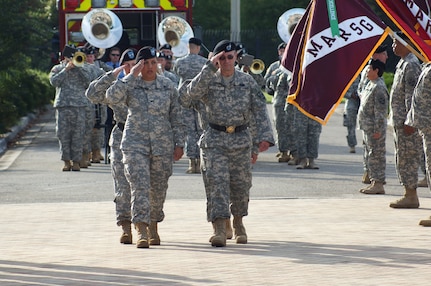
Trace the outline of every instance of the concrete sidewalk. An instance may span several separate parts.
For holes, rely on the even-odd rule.
[[[231,240],[225,248],[212,248],[208,242],[212,226],[203,220],[205,204],[202,200],[171,200],[166,203],[166,219],[159,227],[162,244],[148,249],[137,249],[135,245],[121,245],[119,241],[120,229],[113,226],[114,204],[108,202],[92,203],[22,204],[1,205],[2,223],[0,230],[0,285],[427,285],[431,277],[430,229],[417,226],[418,219],[431,214],[431,209],[401,210],[388,209],[385,196],[373,197],[365,196],[361,199],[271,199],[253,200],[250,205],[250,214],[245,220],[250,242],[245,245],[237,245]],[[421,200],[424,204],[431,205],[431,198]]]
[[[345,142],[345,132],[339,111],[322,131],[318,163],[321,170],[300,170],[276,162],[275,148],[261,155],[253,170],[253,184],[249,214],[244,220],[249,239],[247,245],[238,245],[230,240],[225,248],[213,248],[208,241],[213,226],[205,221],[205,196],[200,175],[186,175],[187,159],[182,159],[174,165],[174,174],[171,178],[165,208],[166,219],[158,226],[162,245],[138,250],[135,245],[123,245],[119,243],[121,231],[115,224],[115,212],[112,200],[112,182],[109,165],[97,164],[80,172],[61,172],[62,163],[59,159],[53,117],[46,116],[28,132],[31,138],[24,137],[0,159],[0,187],[0,285],[256,285],[429,285],[431,278],[431,229],[419,226],[418,221],[431,216],[431,197],[428,189],[419,189],[421,209],[392,209],[388,207],[389,202],[399,198],[402,192],[393,169],[393,143],[388,132],[387,176],[386,195],[368,196],[359,193],[361,170],[361,147],[356,154],[349,154]]]

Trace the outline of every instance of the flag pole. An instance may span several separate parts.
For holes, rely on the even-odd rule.
[[[423,55],[419,53],[415,48],[410,45],[403,39],[394,32],[393,30],[389,29],[389,34],[390,34],[392,38],[394,38],[406,47],[414,54],[415,54],[417,58],[421,60],[422,62],[426,63],[428,62]]]

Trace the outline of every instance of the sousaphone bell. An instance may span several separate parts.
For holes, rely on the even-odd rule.
[[[117,15],[111,11],[107,9],[94,9],[87,13],[83,18],[81,26],[81,29],[84,37],[88,43],[95,47],[104,49],[113,47],[120,41],[123,31],[123,27],[121,21]]]
[[[172,51],[175,57],[182,57],[188,54],[188,40],[194,36],[193,30],[189,24],[183,19],[179,17],[175,16],[169,16],[162,20],[158,27],[157,35],[160,45],[169,44],[172,46]]]
[[[288,43],[293,32],[297,24],[304,14],[306,10],[302,8],[295,8],[288,10],[281,15],[278,20],[277,25],[277,30],[281,39],[286,43]]]

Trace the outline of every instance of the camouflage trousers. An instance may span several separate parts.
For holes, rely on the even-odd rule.
[[[318,151],[320,135],[322,130],[321,124],[314,120],[308,117],[296,109],[295,112],[295,119],[294,123],[296,130],[295,134],[297,138],[298,158],[312,158],[314,159],[318,157]]]
[[[200,154],[198,143],[200,137],[202,133],[202,129],[201,129],[199,124],[198,113],[195,109],[191,108],[182,109],[186,126],[186,145],[185,143],[186,150],[186,154],[188,158],[199,158]]]
[[[131,194],[129,182],[127,180],[125,174],[123,160],[123,154],[120,149],[120,145],[122,137],[122,131],[118,127],[114,127],[113,131],[112,131],[110,140],[111,144],[110,154],[111,172],[113,177],[114,189],[114,199],[116,211],[116,220],[118,226],[121,221],[131,221]]]
[[[273,105],[274,114],[274,118],[276,134],[276,143],[280,152],[285,152],[289,150],[288,147],[288,137],[287,139],[288,134],[287,115],[284,109],[284,104],[282,105]]]
[[[295,155],[296,157],[297,153],[297,140],[296,129],[294,124],[296,107],[294,105],[290,104],[286,104],[284,108],[286,119],[286,130],[287,150],[289,150],[291,154]]]
[[[91,140],[93,127],[95,122],[94,119],[94,108],[92,104],[85,107],[85,117],[86,117],[84,134],[83,151],[85,153],[89,153],[91,150]]]
[[[396,162],[395,164],[398,177],[401,184],[402,185],[410,189],[414,188],[415,189],[417,188],[418,176],[418,170],[420,165],[422,152],[422,139],[417,131],[409,135],[405,135],[403,127],[395,127],[394,130],[395,158]]]
[[[56,134],[59,140],[60,150],[61,156],[61,160],[71,160],[77,162],[81,160],[82,156],[82,152],[83,140],[85,125],[85,111],[84,107],[60,107],[56,109]]]
[[[421,135],[423,144],[423,147],[425,155],[425,164],[427,176],[428,184],[431,190],[431,183],[430,185],[431,179],[430,173],[431,171],[431,127],[427,127],[419,130],[419,134]]]
[[[386,137],[386,133],[382,134],[379,139],[373,139],[373,133],[369,133],[363,132],[364,146],[364,154],[365,158],[364,163],[365,169],[369,174],[370,179],[376,181],[381,182],[385,182],[386,157],[386,148],[385,143]]]
[[[347,137],[347,143],[349,147],[355,147],[357,144],[356,132],[357,118],[357,110],[347,109],[343,115],[343,126],[347,127],[347,134],[346,139]]]
[[[201,148],[202,173],[207,197],[207,220],[212,223],[218,218],[230,218],[230,214],[237,216],[244,216],[248,215],[249,192],[252,184],[251,163],[251,148]]]
[[[163,221],[164,217],[163,207],[166,197],[169,177],[172,175],[173,161],[172,154],[163,156],[155,156],[142,153],[136,150],[130,151],[123,150],[123,159],[125,171],[125,175],[129,183],[131,191],[131,197],[132,223],[144,222],[148,224],[152,221],[159,222]]]
[[[100,149],[105,146],[105,129],[104,125],[107,119],[107,109],[106,105],[94,105],[95,107],[97,106],[97,112],[95,112],[94,117],[94,121],[95,125],[92,129],[91,140],[91,150],[95,150]],[[96,114],[97,114],[99,118],[96,118]]]

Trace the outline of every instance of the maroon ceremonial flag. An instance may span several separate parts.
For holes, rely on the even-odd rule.
[[[354,80],[358,75],[376,49],[385,39],[390,31],[363,0],[331,1],[332,7],[324,0],[313,0],[310,4],[294,31],[282,59],[282,66],[293,73],[290,91],[287,101],[295,106],[304,114],[322,124],[326,124]],[[328,8],[338,19],[339,36],[333,36],[333,18],[330,23]]]
[[[403,33],[407,35],[412,42],[425,58],[429,62],[431,58],[431,22],[430,18],[431,8],[431,1],[427,0],[376,0],[379,5],[388,16],[398,27]]]

